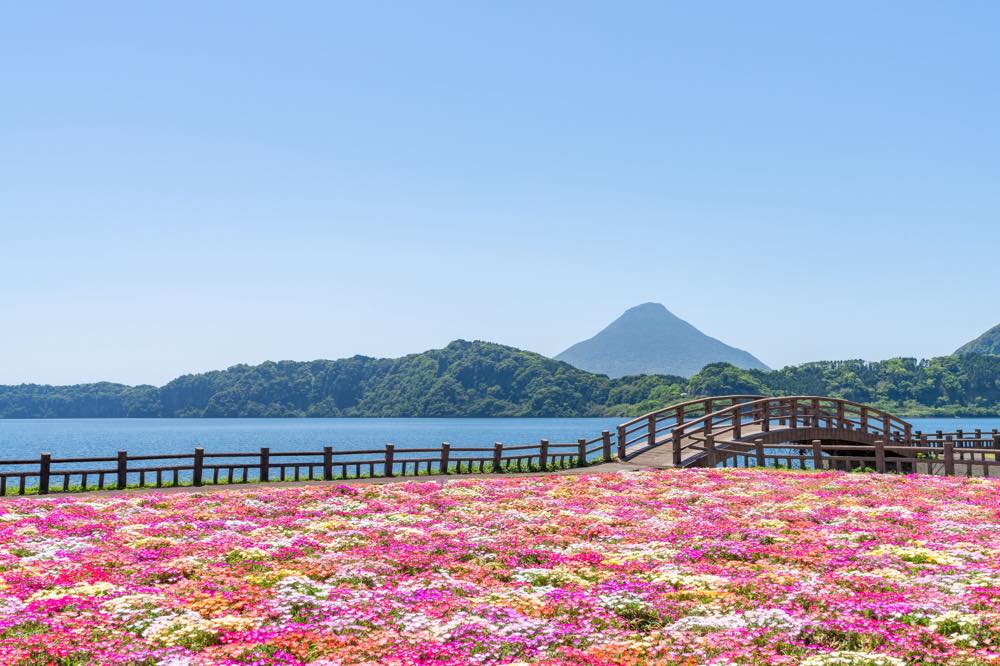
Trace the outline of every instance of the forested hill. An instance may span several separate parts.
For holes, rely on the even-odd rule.
[[[770,395],[814,395],[838,397],[861,403],[876,405],[901,416],[1000,416],[1000,356],[970,354],[962,356],[948,356],[925,360],[899,358],[876,362],[858,360],[813,362],[772,371],[742,370],[727,364],[713,364],[704,368],[688,382],[685,391],[693,395],[757,394]]]
[[[1000,415],[1000,356],[977,355],[951,356],[928,360],[896,359],[874,363],[859,361],[815,362],[774,371],[744,370],[722,363],[709,365],[689,379],[659,375],[609,379],[530,352],[491,343],[456,341],[444,348],[394,359],[357,358],[239,365],[226,370],[182,376],[161,387],[101,383],[69,386],[0,386],[0,418],[83,417],[200,417],[387,416],[442,417],[489,416],[606,416],[637,415],[689,396],[739,393],[828,395],[878,405],[901,415]]]
[[[70,417],[275,417],[298,416],[456,417],[473,416],[582,416],[629,413],[651,409],[680,397],[685,380],[679,377],[651,376],[615,380],[583,371],[540,355],[492,343],[456,341],[444,348],[394,359],[378,359],[360,356],[337,360],[267,362],[256,366],[238,365],[225,370],[182,376],[159,388],[105,383],[65,386],[0,386],[0,418]]]

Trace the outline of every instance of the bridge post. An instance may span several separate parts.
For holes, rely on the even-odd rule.
[[[949,476],[955,476],[954,450],[954,443],[951,435],[948,435],[944,443],[944,462],[945,474]]]
[[[708,415],[704,421],[704,430],[706,434],[712,434],[713,430],[713,423],[714,417]]]
[[[891,417],[887,414],[883,416],[882,422],[883,436],[883,441],[886,443],[891,443],[892,434],[891,431]]]
[[[617,427],[618,453],[618,459],[624,461],[626,458],[626,430],[625,426],[621,425]]]
[[[683,405],[676,407],[676,415],[675,417],[676,421],[675,425],[680,425],[683,421],[685,413],[685,410]]]
[[[734,407],[733,423],[734,435],[735,439],[740,439],[742,436],[742,408],[738,403]]]
[[[769,401],[765,400],[761,408],[761,424],[763,432],[770,432],[770,418]]]
[[[673,463],[675,467],[679,467],[681,464],[682,448],[681,449],[682,441],[682,433],[679,428],[675,428],[672,432],[672,447]]]
[[[812,440],[812,446],[813,462],[815,470],[823,470],[822,447],[822,440]]]
[[[606,430],[602,432],[602,453],[604,462],[609,463],[612,461],[611,436],[610,431]]]
[[[796,412],[797,408],[797,400],[791,399],[789,402],[789,427],[793,429],[797,427],[797,421],[798,421]]]
[[[656,430],[657,420],[655,415],[649,415],[647,426],[648,431],[647,438],[647,445],[651,448],[656,445]]]
[[[711,435],[707,435],[705,440],[707,467],[712,468],[716,467],[717,460],[715,444],[715,438]]]
[[[880,439],[875,441],[874,445],[875,447],[876,471],[881,474],[886,473],[885,444],[883,440]]]
[[[868,408],[862,405],[861,410],[860,421],[860,428],[862,432],[867,432],[868,428]]]
[[[812,401],[812,427],[817,428],[821,427],[820,420],[820,405],[818,399],[814,398]]]
[[[837,403],[837,428],[844,428],[845,415],[844,404],[842,401],[838,400]]]
[[[993,436],[993,445],[994,449],[1000,449],[1000,434],[995,433]]]
[[[755,451],[757,462],[757,467],[766,467],[765,450],[763,441],[760,439],[755,440]]]
[[[904,437],[906,445],[911,445],[912,441],[912,425],[908,423],[904,427]]]

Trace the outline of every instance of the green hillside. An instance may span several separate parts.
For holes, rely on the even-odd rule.
[[[680,397],[685,380],[679,377],[652,376],[613,380],[605,376],[588,373],[540,355],[493,343],[456,341],[444,348],[394,359],[378,359],[359,356],[334,361],[268,362],[255,366],[237,365],[225,370],[182,376],[159,388],[105,383],[68,386],[0,386],[0,418],[66,417],[276,417],[305,416],[324,417],[357,416],[377,417],[582,416],[631,413],[651,409]]]
[[[1000,355],[1000,325],[997,325],[984,333],[980,336],[964,345],[955,351],[955,355],[981,354]]]

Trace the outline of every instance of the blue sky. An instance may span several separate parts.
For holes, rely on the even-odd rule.
[[[869,2],[605,2],[113,3],[3,2],[0,20],[0,383],[112,381],[159,384],[181,373],[265,360],[397,355],[440,346],[458,337],[494,340],[552,355],[592,334],[633,304],[656,300],[713,336],[747,349],[772,366],[819,359],[941,355],[1000,321],[1000,101],[997,3]]]

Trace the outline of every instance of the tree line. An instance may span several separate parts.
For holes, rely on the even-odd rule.
[[[732,394],[790,395],[795,394],[832,396],[875,405],[903,416],[952,415],[1000,415],[1000,356],[975,355],[942,357],[928,360],[896,359],[872,363],[858,360],[808,363],[773,371],[742,370],[725,363],[710,364],[688,380],[678,376],[648,375],[609,379],[530,352],[488,342],[455,341],[444,348],[394,359],[378,359],[360,356],[338,360],[268,362],[182,376],[160,387],[99,383],[64,386],[34,385],[0,386],[0,418],[173,417],[478,417],[501,416],[564,417],[637,415],[689,397]]]

